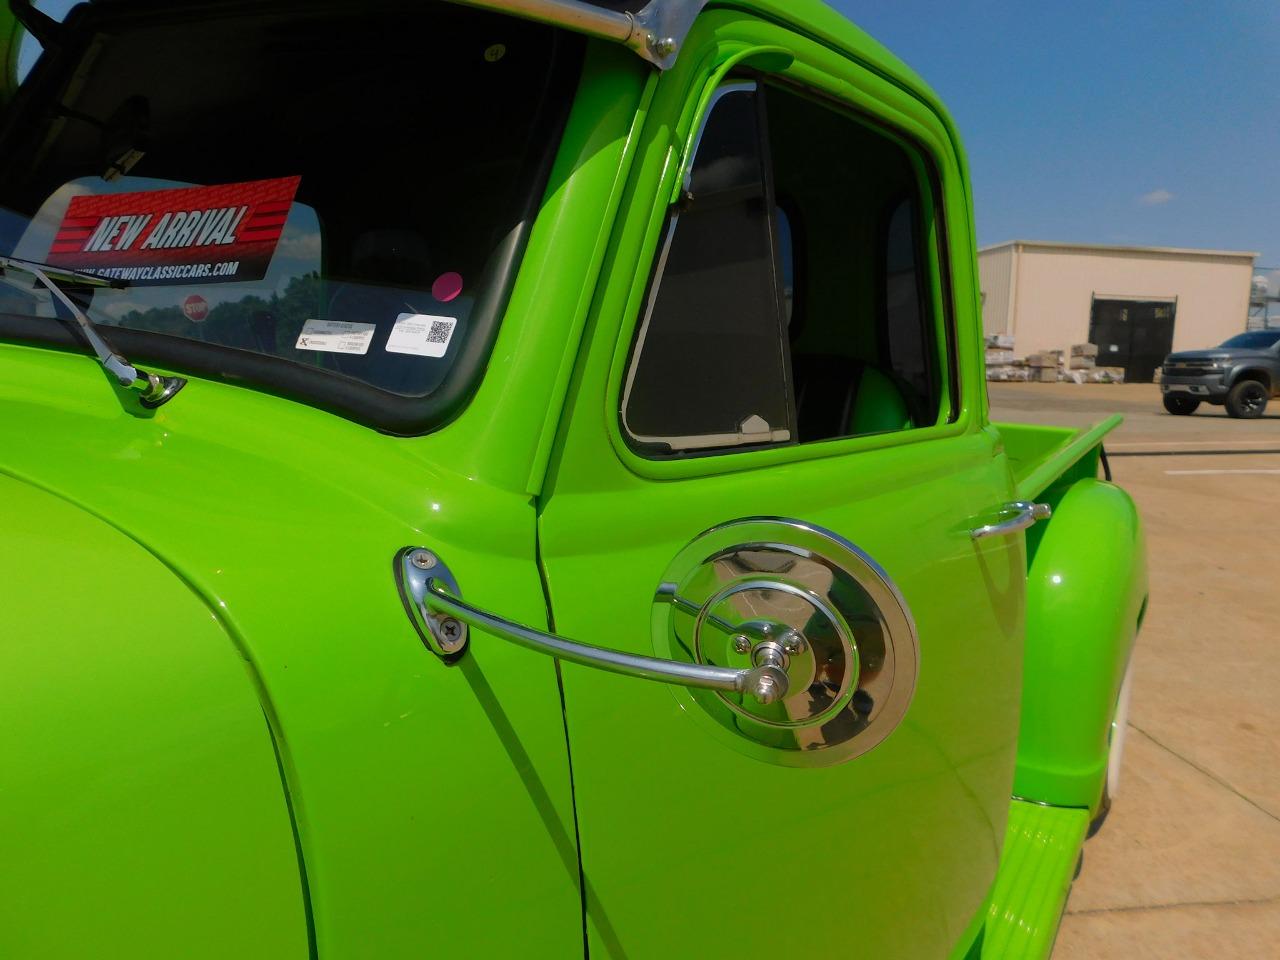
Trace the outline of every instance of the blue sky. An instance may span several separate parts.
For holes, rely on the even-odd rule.
[[[942,95],[959,124],[972,165],[979,244],[1025,239],[1219,248],[1260,251],[1259,266],[1280,267],[1280,4],[1273,0],[1032,3],[918,0],[833,0],[833,5],[902,57]],[[36,5],[60,16],[71,0],[44,0]]]
[[[1199,2],[1040,3],[834,0],[833,4],[912,66],[944,99],[960,127],[972,166],[979,244],[1025,239],[1218,248],[1260,251],[1259,266],[1280,267],[1280,3],[1243,0]]]

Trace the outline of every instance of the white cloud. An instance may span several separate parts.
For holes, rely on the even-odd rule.
[[[123,319],[125,315],[132,311],[144,309],[144,305],[130,300],[115,300],[100,305],[100,311],[114,320],[119,321]],[[94,306],[99,306],[96,302]]]
[[[1161,188],[1143,194],[1138,201],[1144,205],[1153,206],[1157,206],[1167,204],[1174,198],[1174,194],[1165,189]]]
[[[322,252],[322,239],[318,230],[304,232],[300,231],[294,232],[287,229],[278,245],[278,252],[283,256],[293,259],[309,261],[318,261]]]

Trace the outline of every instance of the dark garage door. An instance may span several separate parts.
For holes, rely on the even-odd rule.
[[[1156,370],[1172,349],[1176,302],[1109,299],[1094,299],[1091,313],[1089,341],[1098,346],[1097,366],[1124,367],[1126,382],[1151,383]]]

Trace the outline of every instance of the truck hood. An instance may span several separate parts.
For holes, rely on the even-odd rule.
[[[528,528],[528,536],[491,548],[500,556],[531,555],[535,518],[528,504],[436,464],[434,437],[405,440],[389,437],[312,408],[242,387],[193,379],[175,400],[156,411],[142,411],[130,396],[123,399],[89,356],[0,344],[0,473],[29,482],[100,518],[157,557],[214,611],[253,659],[297,656],[307,645],[298,634],[308,629],[357,635],[376,628],[417,640],[396,593],[391,567],[397,549],[428,544],[455,554],[466,545],[489,549],[488,531]]]
[[[1269,351],[1261,350],[1212,348],[1200,350],[1175,352],[1167,356],[1166,362],[1202,361],[1207,360],[1229,360],[1236,361],[1254,359],[1276,360],[1276,355]]]

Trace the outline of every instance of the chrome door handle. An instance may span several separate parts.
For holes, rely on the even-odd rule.
[[[1007,519],[977,527],[970,531],[971,538],[975,540],[987,537],[1004,535],[1027,529],[1040,520],[1051,518],[1052,510],[1050,504],[1025,501],[1016,501],[1005,506],[1001,512],[1008,515]]]
[[[468,641],[467,627],[474,627],[522,647],[563,660],[630,677],[690,687],[747,693],[764,705],[785,698],[789,685],[781,650],[765,644],[754,667],[740,669],[674,661],[611,650],[560,637],[495,615],[457,598],[457,583],[442,562],[428,550],[408,547],[397,555],[397,579],[406,607],[425,642],[439,655],[449,660],[463,653]]]

